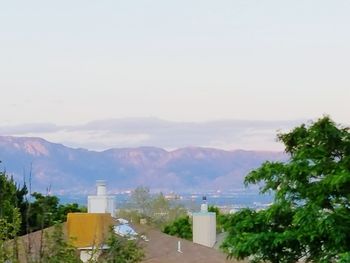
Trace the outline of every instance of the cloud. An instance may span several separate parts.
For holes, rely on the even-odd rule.
[[[4,126],[0,126],[0,134],[13,135],[25,135],[31,133],[50,133],[57,132],[63,129],[64,128],[51,123],[26,123],[28,124],[12,125]]]
[[[54,124],[46,123],[26,124],[14,126],[0,126],[0,133],[4,135],[29,136],[41,137],[54,142],[62,143],[68,146],[86,148],[94,150],[102,150],[113,148],[147,146],[154,146],[169,149],[191,146],[200,146],[227,149],[282,150],[282,145],[275,140],[277,131],[285,131],[305,121],[261,121],[239,120],[226,120],[202,122],[175,122],[162,120],[155,118],[125,118],[123,119],[113,119],[93,121],[82,125],[60,126]]]

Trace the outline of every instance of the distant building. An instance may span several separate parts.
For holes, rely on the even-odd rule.
[[[111,214],[112,217],[115,217],[115,196],[111,195],[107,195],[106,182],[102,180],[98,180],[96,183],[97,191],[97,195],[89,196],[88,197],[88,213],[107,213]]]

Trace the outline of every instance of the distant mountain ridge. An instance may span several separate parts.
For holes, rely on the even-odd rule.
[[[144,185],[154,189],[164,190],[185,191],[203,189],[214,190],[225,190],[243,187],[243,179],[248,172],[257,167],[266,160],[287,160],[286,154],[279,152],[234,150],[230,151],[210,148],[190,147],[169,151],[159,148],[147,147],[111,149],[100,152],[67,147],[61,144],[52,143],[40,138],[0,136],[0,158],[3,168],[16,179],[19,183],[23,183],[23,178],[29,179],[30,169],[32,173],[32,183],[33,189],[43,190],[50,186],[55,193],[83,193],[94,188],[95,180],[100,179],[106,179],[112,191],[132,189],[139,185]]]

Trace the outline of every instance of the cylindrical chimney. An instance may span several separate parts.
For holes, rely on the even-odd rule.
[[[103,180],[97,180],[96,182],[97,190],[97,195],[99,196],[108,194],[106,192],[106,182]]]
[[[205,213],[208,212],[208,207],[207,200],[206,196],[203,196],[202,199],[203,203],[201,205],[201,212]]]

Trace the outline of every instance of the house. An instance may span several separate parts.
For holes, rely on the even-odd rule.
[[[72,245],[78,249],[80,253],[80,258],[83,262],[87,262],[91,258],[97,258],[101,254],[103,250],[107,248],[104,242],[108,238],[109,230],[114,224],[114,220],[109,213],[69,213],[67,216],[67,238],[71,241]]]

